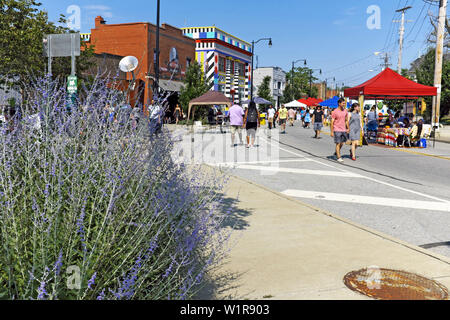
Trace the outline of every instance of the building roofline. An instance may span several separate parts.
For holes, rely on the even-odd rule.
[[[222,32],[227,35],[237,39],[238,40],[250,46],[251,46],[251,43],[248,42],[243,40],[242,39],[235,36],[231,34],[224,31],[216,26],[199,26],[197,27],[191,27],[179,28],[182,30],[190,29],[195,28],[214,28]]]
[[[265,67],[259,67],[254,69],[255,71],[259,69],[279,69],[284,72],[287,73],[282,67],[278,67],[269,66]]]

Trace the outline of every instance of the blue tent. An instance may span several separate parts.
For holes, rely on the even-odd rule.
[[[318,104],[325,107],[336,108],[338,107],[338,100],[341,99],[337,96],[336,96],[332,98],[324,101]],[[347,104],[347,108],[349,108],[351,107],[351,103],[349,101]]]

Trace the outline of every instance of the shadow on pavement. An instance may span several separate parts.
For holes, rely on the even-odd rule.
[[[197,293],[193,298],[193,300],[245,300],[250,296],[252,292],[243,293],[237,294],[239,288],[239,284],[240,280],[246,273],[242,273],[220,272],[216,270],[222,269],[221,270],[225,269],[227,262],[223,262],[211,270],[210,269],[209,275],[205,278],[203,283],[201,287]]]

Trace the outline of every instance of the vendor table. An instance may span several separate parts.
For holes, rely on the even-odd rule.
[[[405,135],[409,135],[409,129],[407,128],[378,128],[377,137],[377,143],[382,144],[389,146],[397,146],[397,140],[398,136]]]

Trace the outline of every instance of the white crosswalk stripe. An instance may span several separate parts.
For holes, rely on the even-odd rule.
[[[294,168],[272,167],[261,166],[251,165],[245,165],[243,164],[234,166],[238,169],[254,170],[265,171],[273,171],[279,173],[283,172],[284,173],[305,174],[309,175],[330,176],[346,178],[363,178],[363,176],[354,173],[348,172],[330,171],[320,170],[300,169]]]
[[[353,203],[373,205],[394,207],[407,208],[426,210],[441,211],[450,212],[450,204],[443,202],[422,201],[409,199],[401,199],[381,197],[363,196],[348,194],[331,193],[315,191],[295,190],[286,190],[281,193],[286,195],[298,198],[304,198],[328,201],[346,202]]]

